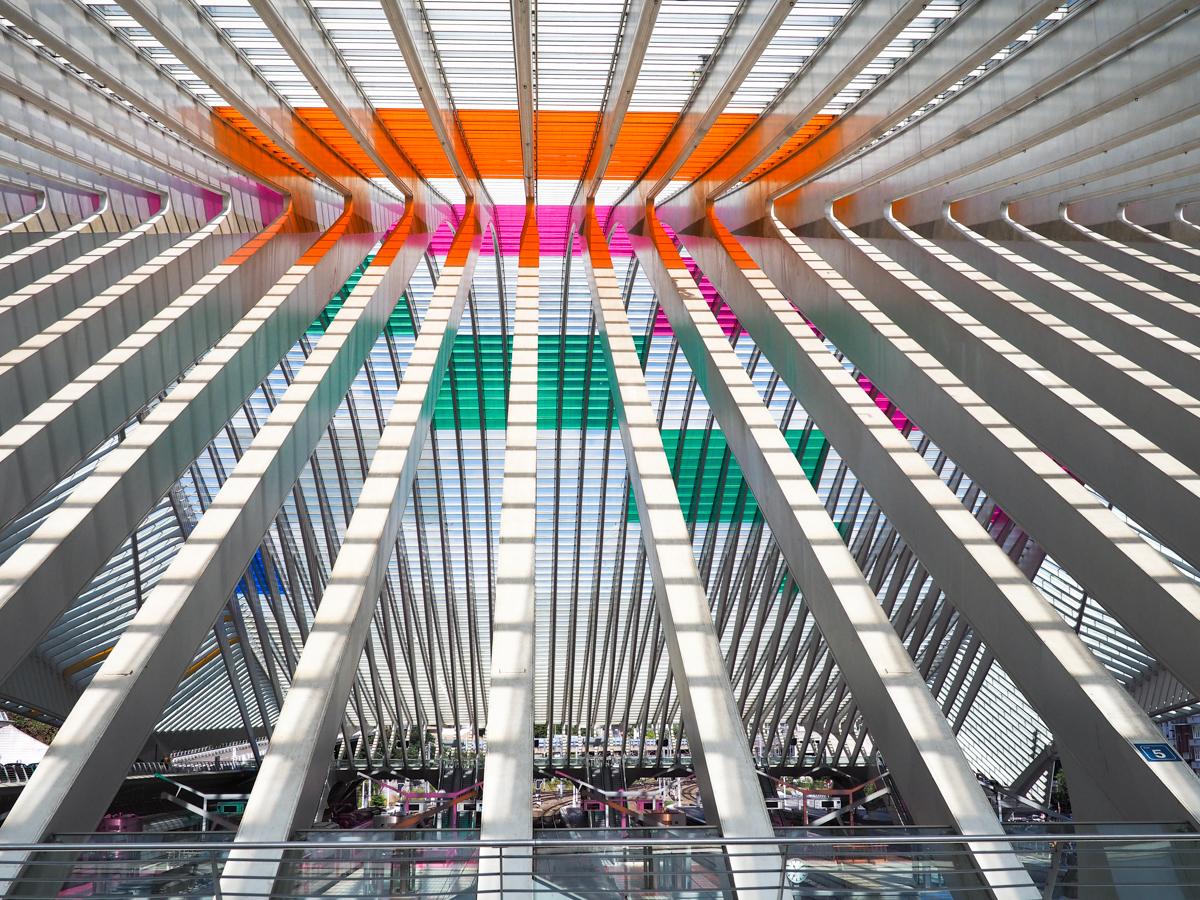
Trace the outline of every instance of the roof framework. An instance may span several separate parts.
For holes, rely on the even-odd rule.
[[[55,744],[0,836],[36,839],[102,810],[137,755],[259,737],[306,738],[299,773],[263,760],[264,783],[304,783],[293,809],[265,809],[246,834],[271,837],[310,822],[329,763],[382,771],[476,770],[487,752],[514,772],[529,769],[527,733],[488,722],[610,738],[590,757],[578,743],[551,744],[551,763],[655,771],[686,761],[727,833],[754,833],[762,821],[725,817],[748,770],[884,764],[908,796],[934,790],[918,818],[982,830],[971,769],[1039,797],[1057,755],[1082,808],[1099,818],[1197,820],[1200,791],[1186,766],[1147,767],[1130,747],[1198,704],[1197,375],[1200,267],[1194,151],[1197,15],[1185,2],[854,3],[754,0],[310,0],[64,1],[55,17],[30,0],[0,0],[0,295],[0,477],[17,486],[0,501],[0,699],[88,738],[85,756]],[[354,626],[326,672],[309,661],[341,605]],[[889,653],[920,699],[903,701],[870,677]],[[681,652],[679,618],[706,603],[700,652]],[[707,713],[748,739],[727,744],[699,730]],[[691,571],[663,566],[670,542],[690,549]],[[1131,773],[1119,791],[1099,774],[1118,757]],[[114,675],[145,662],[147,674],[114,693]],[[855,609],[888,627],[875,647]],[[528,664],[510,667],[491,650],[505,641]],[[311,723],[291,712],[318,685]]]

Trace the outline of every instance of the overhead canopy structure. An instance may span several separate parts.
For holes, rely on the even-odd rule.
[[[0,703],[63,729],[0,832],[0,843],[90,828],[137,757],[268,736],[259,783],[294,795],[250,802],[245,834],[271,840],[317,814],[329,764],[419,774],[451,768],[512,772],[483,802],[500,834],[519,833],[535,735],[557,765],[697,770],[704,804],[726,835],[762,833],[766,822],[754,772],[866,766],[889,770],[915,819],[983,832],[994,827],[973,772],[1041,797],[1060,761],[1078,810],[1098,819],[1200,821],[1200,788],[1186,762],[1150,764],[1134,745],[1162,740],[1155,724],[1199,709],[1200,233],[1195,157],[1200,15],[1185,2],[810,0],[82,0],[0,0]]]

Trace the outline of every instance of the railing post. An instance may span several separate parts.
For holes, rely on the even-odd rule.
[[[208,851],[210,867],[212,872],[213,894],[214,900],[222,900],[222,896],[220,884],[220,871],[217,862],[217,850],[213,848]]]

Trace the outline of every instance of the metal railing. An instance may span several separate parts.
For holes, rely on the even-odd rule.
[[[312,831],[310,840],[281,843],[231,843],[229,835],[201,840],[199,835],[129,835],[118,841],[110,834],[52,844],[6,845],[0,848],[0,882],[16,878],[15,893],[25,898],[90,897],[100,898],[365,897],[444,897],[506,895],[513,884],[525,883],[529,892],[547,897],[595,898],[730,897],[735,860],[739,878],[751,871],[764,898],[855,897],[936,898],[987,896],[977,867],[993,845],[997,855],[1014,852],[1043,898],[1089,898],[1116,888],[1122,898],[1200,896],[1200,836],[1175,826],[1148,826],[1132,832],[1104,826],[1042,827],[1005,836],[971,837],[969,853],[962,837],[915,829],[846,829],[780,833],[771,841],[719,838],[706,829],[576,830],[530,841],[485,841],[464,839],[462,832]],[[278,863],[278,876],[234,890],[220,878],[229,859],[265,853]],[[488,875],[480,878],[481,859]]]
[[[252,771],[255,767],[253,760],[247,761],[228,761],[197,763],[184,762],[167,764],[159,762],[139,761],[132,764],[129,771],[129,777],[145,777],[160,774],[191,774]],[[16,763],[0,765],[0,787],[8,785],[25,785],[31,780],[38,767],[37,763]]]

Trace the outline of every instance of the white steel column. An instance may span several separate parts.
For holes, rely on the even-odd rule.
[[[1200,786],[1182,764],[1170,772],[1144,762],[1131,744],[1156,741],[1157,729],[1035,589],[890,422],[753,262],[743,253],[737,266],[717,240],[684,240],[690,246],[703,247],[704,268],[765,353],[814,418],[956,607],[967,617],[1055,733],[1058,746],[1082,762],[1076,783],[1091,782],[1103,793],[1114,814],[1129,819],[1195,817]],[[1182,633],[1195,635],[1200,621],[1200,591],[1173,586],[1169,566],[1109,514],[1107,527],[1090,541],[1075,523],[1066,523],[1051,543],[1083,544],[1096,559],[1092,563],[1119,583],[1136,577],[1136,604]],[[1017,639],[1023,623],[1039,623],[1032,635],[1009,647],[995,639],[995,626],[1007,620],[1000,632],[1008,642]],[[1127,777],[1114,786],[1105,775],[1112,760],[1123,757]],[[1075,720],[1090,707],[1095,721],[1110,724],[1085,731]],[[1183,661],[1182,644],[1169,642],[1172,662]],[[1159,635],[1165,630],[1155,621],[1137,632]],[[1136,545],[1119,551],[1114,541],[1123,537]],[[1132,597],[1116,603],[1119,614],[1132,602]],[[1150,569],[1140,574],[1128,570],[1138,563]],[[719,240],[727,244],[734,239],[726,233]],[[1044,665],[1047,656],[1062,665]],[[1084,523],[1086,505],[1076,517]],[[1028,499],[1017,507],[1026,514]]]
[[[481,839],[486,840],[532,839],[532,801],[536,536],[539,254],[534,203],[527,204],[519,261],[506,435],[495,608],[491,647],[491,664]],[[532,892],[532,856],[522,848],[503,854],[511,858],[501,865],[498,851],[481,848],[479,892],[501,890],[519,896]]]
[[[661,226],[649,211],[630,238],[674,331],[791,571],[905,798],[920,822],[950,825],[963,834],[998,835],[1003,831],[959,748],[947,722],[792,451]],[[999,897],[1031,897],[1037,894],[1009,847],[994,844],[971,847],[973,862],[986,886]],[[892,424],[880,415],[877,429],[884,440],[900,439]],[[857,384],[842,391],[848,400],[874,405]],[[1005,560],[1003,551],[981,530],[980,545]],[[970,514],[953,498],[949,501],[972,523]]]
[[[239,495],[248,479],[232,480],[221,495],[226,501],[210,510],[134,618],[63,725],[34,776],[0,828],[0,844],[41,841],[54,832],[82,828],[99,820],[241,573],[295,475],[284,483],[272,485],[281,498],[266,512],[263,498]],[[283,280],[283,291],[269,293],[250,322],[235,330],[144,422],[43,525],[8,563],[13,587],[4,591],[0,619],[8,643],[0,672],[10,672],[98,567],[232,413],[217,402],[205,402],[205,390],[220,391],[222,380],[245,368],[243,386],[223,385],[235,404],[266,375],[237,357],[258,348],[264,370],[277,358],[253,338],[277,307],[300,304],[296,289],[321,262],[305,256]],[[299,388],[277,407],[280,418],[297,412]],[[266,465],[260,452],[241,467],[263,466],[263,476],[282,477]],[[343,239],[355,253],[362,247],[338,229],[326,236],[332,244]],[[236,563],[230,534],[251,544]],[[279,429],[264,429],[256,446],[277,438]],[[322,245],[313,252],[336,261],[339,254]],[[289,318],[311,322],[314,314],[309,310]],[[211,417],[207,424],[188,418],[203,413]],[[228,501],[233,495],[247,501],[245,508]],[[37,589],[48,580],[62,589]],[[247,525],[246,519],[255,514],[262,525]],[[191,602],[194,592],[210,602]],[[21,861],[20,853],[2,859]]]
[[[269,750],[260,769],[236,838],[238,842],[286,840],[294,830],[311,824],[318,813],[336,735],[378,598],[382,589],[394,543],[411,490],[474,271],[483,232],[472,202],[453,242],[369,470],[275,728]],[[240,852],[226,864],[220,887],[225,895],[264,896],[270,894],[281,864],[277,853]]]
[[[586,267],[628,467],[636,501],[642,538],[653,580],[655,601],[663,626],[673,674],[708,822],[717,825],[724,837],[761,838],[774,835],[715,632],[706,595],[697,570],[691,543],[609,255],[591,203],[587,205],[583,230]],[[755,855],[730,854],[737,889],[765,892],[778,885],[779,859],[758,849]]]

